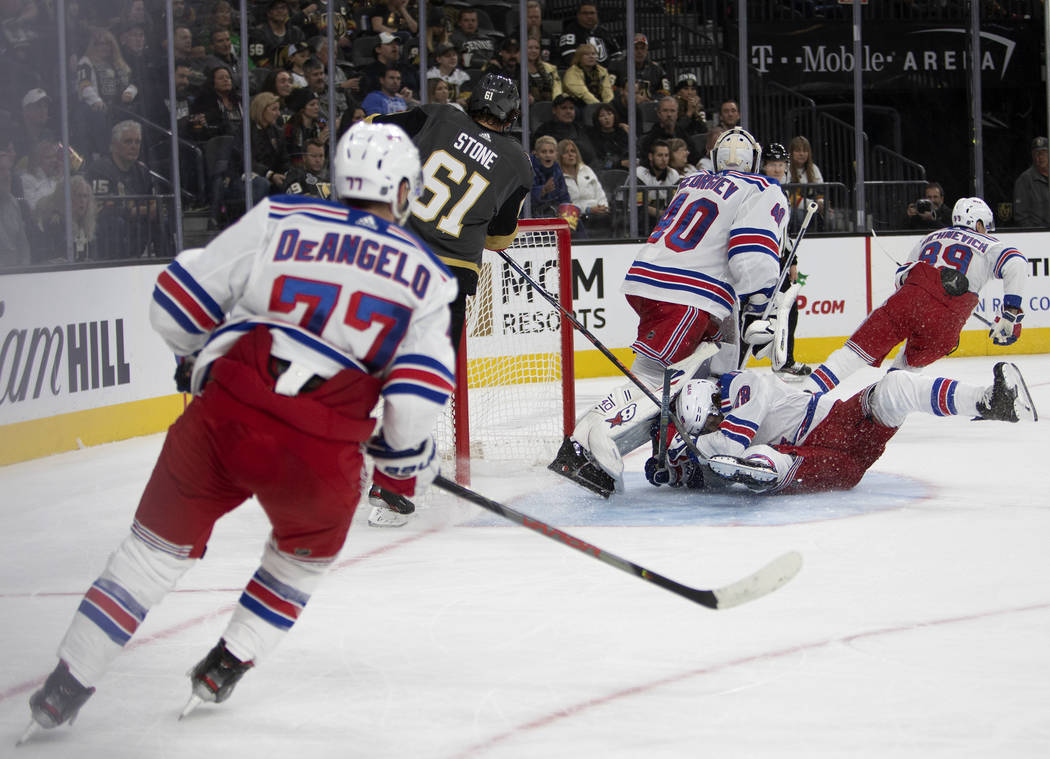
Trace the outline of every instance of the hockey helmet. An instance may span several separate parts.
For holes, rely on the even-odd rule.
[[[720,419],[720,393],[716,384],[709,379],[695,379],[687,382],[679,394],[677,401],[678,416],[687,428],[686,432],[692,436],[711,431],[706,429],[707,423],[712,414],[716,414]]]
[[[757,171],[761,164],[762,148],[750,133],[739,127],[735,127],[721,134],[713,148],[715,171],[733,170],[751,173]]]
[[[491,72],[484,75],[473,88],[466,109],[469,114],[481,113],[490,116],[503,123],[505,128],[511,125],[517,118],[520,113],[520,95],[516,84],[510,79],[505,76]]]
[[[418,150],[401,127],[389,124],[358,122],[341,136],[336,146],[334,188],[336,197],[342,200],[348,199],[369,200],[389,203],[397,222],[402,224],[408,215],[410,202],[420,194],[422,185],[421,165]],[[407,200],[399,206],[399,189],[403,181],[407,181],[409,189]]]
[[[773,142],[768,145],[763,152],[762,157],[763,164],[773,161],[783,161],[787,162],[789,159],[787,150],[781,143]]]
[[[958,200],[953,207],[952,216],[952,222],[954,226],[961,226],[976,231],[976,225],[978,221],[983,222],[985,232],[994,231],[994,217],[990,208],[982,199],[975,197],[965,197]]]

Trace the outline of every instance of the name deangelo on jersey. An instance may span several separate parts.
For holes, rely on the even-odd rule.
[[[271,260],[276,261],[326,262],[346,264],[377,275],[406,287],[418,298],[424,299],[431,279],[431,272],[418,261],[412,262],[407,252],[392,246],[382,244],[373,238],[352,233],[327,233],[320,241],[303,236],[299,229],[292,228],[281,231]]]

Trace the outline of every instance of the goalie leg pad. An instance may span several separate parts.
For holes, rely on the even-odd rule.
[[[791,311],[797,298],[800,286],[796,283],[783,293],[778,294],[778,302],[773,327],[771,362],[774,371],[781,371],[788,365],[788,341],[790,329],[790,321]]]

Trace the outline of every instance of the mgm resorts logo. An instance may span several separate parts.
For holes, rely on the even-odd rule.
[[[0,405],[36,399],[43,394],[54,396],[130,383],[130,366],[125,359],[124,328],[123,319],[71,323],[63,325],[9,329],[0,345]],[[0,301],[0,319],[4,311],[4,304]]]

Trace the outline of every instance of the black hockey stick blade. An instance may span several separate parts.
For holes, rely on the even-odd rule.
[[[725,609],[755,600],[776,590],[792,579],[801,570],[802,558],[798,552],[791,551],[782,555],[757,571],[737,581],[718,589],[699,589],[684,585],[577,538],[548,524],[488,498],[440,475],[433,481],[435,486],[507,519],[533,530],[623,571],[636,576],[709,609]]]

